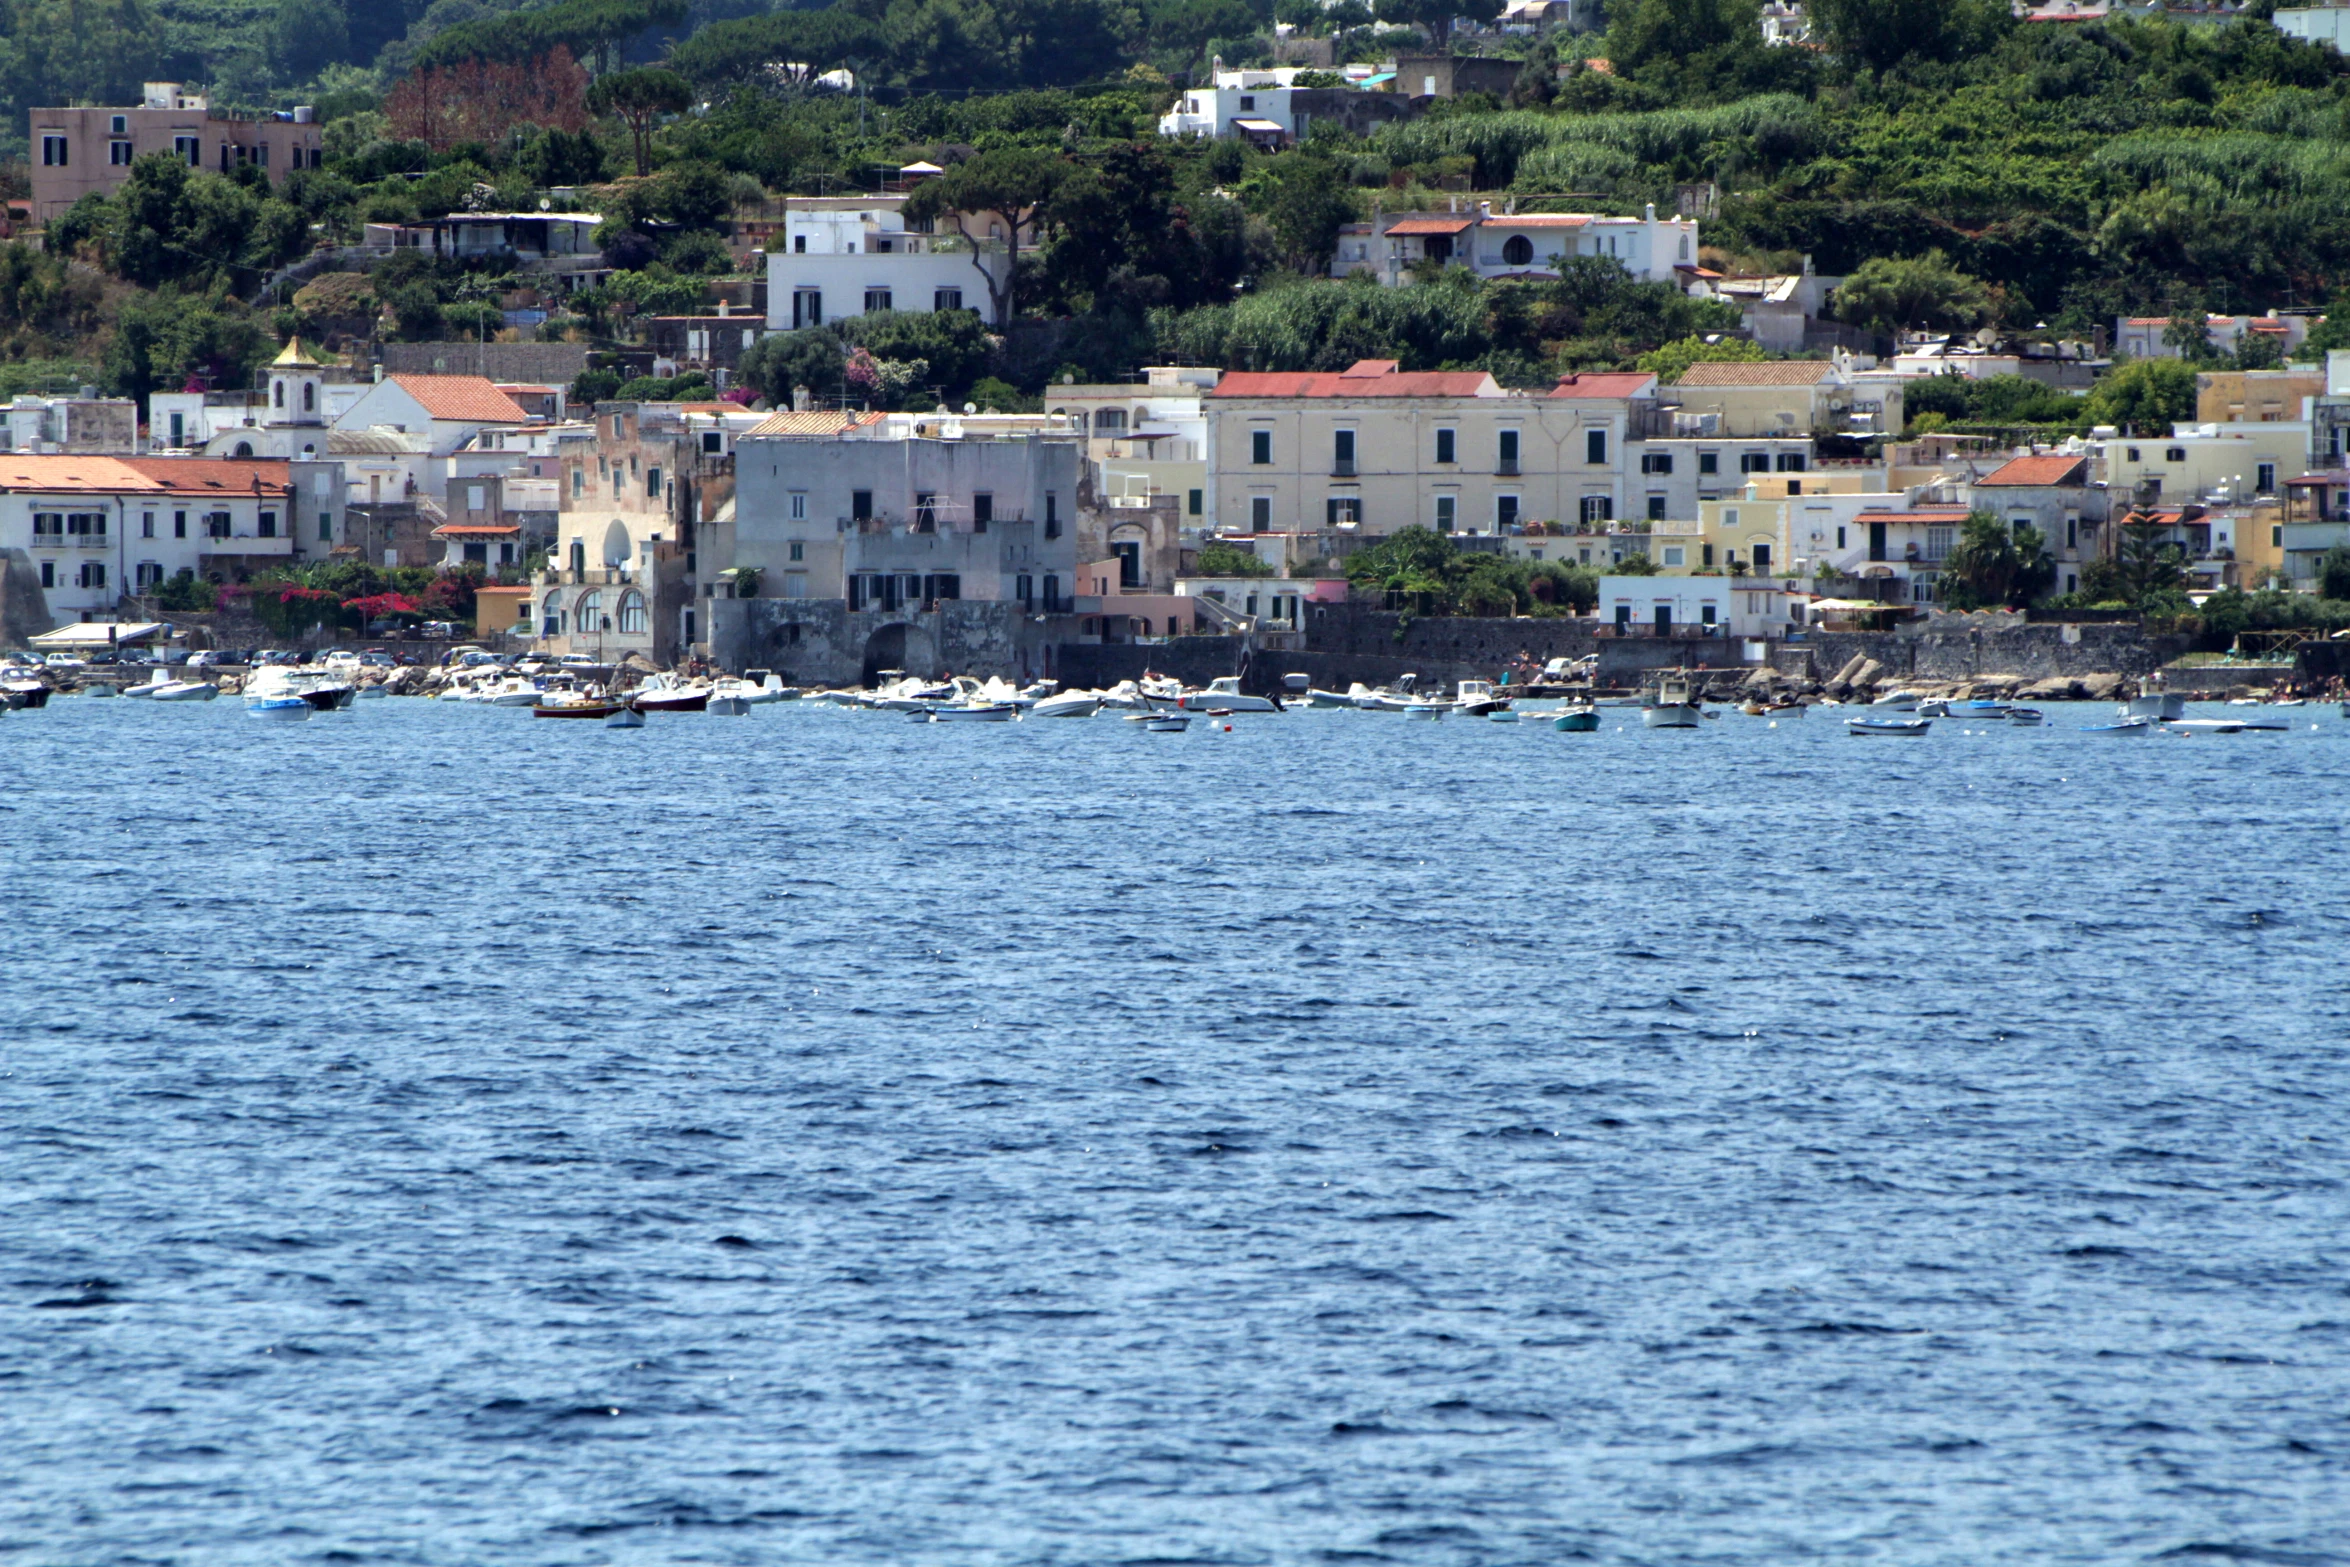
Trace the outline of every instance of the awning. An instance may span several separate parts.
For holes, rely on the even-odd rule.
[[[159,634],[167,635],[173,629],[166,623],[127,623],[87,622],[72,624],[27,638],[34,646],[56,650],[109,647],[144,640]]]
[[[1899,605],[1867,601],[1832,599],[1819,599],[1811,602],[1809,608],[1815,612],[1840,611],[1869,611],[1900,608]]]
[[[1236,129],[1254,134],[1286,134],[1278,123],[1262,119],[1243,118],[1232,121]]]
[[[1455,218],[1408,219],[1396,222],[1382,232],[1388,236],[1418,236],[1455,235],[1465,232],[1473,225],[1473,218]]]

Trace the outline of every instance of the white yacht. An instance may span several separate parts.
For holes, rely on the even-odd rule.
[[[1459,682],[1456,692],[1455,705],[1467,716],[1486,716],[1508,710],[1512,700],[1509,696],[1499,693],[1490,681],[1467,679]]]
[[[1073,690],[1053,694],[1039,699],[1029,710],[1030,716],[1036,718],[1088,718],[1094,716],[1103,706],[1104,699],[1101,693],[1087,690]]]
[[[1187,711],[1205,711],[1211,709],[1223,709],[1233,712],[1278,712],[1282,708],[1277,700],[1241,692],[1239,676],[1213,678],[1206,688],[1181,693],[1176,705]]]

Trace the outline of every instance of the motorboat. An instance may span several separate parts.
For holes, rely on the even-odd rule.
[[[1469,716],[1485,716],[1510,708],[1512,698],[1498,693],[1491,682],[1477,679],[1468,679],[1458,682],[1454,704]]]
[[[2039,710],[2027,707],[2010,707],[2004,716],[2010,724],[2020,727],[2038,726],[2044,724],[2044,715]]]
[[[1594,706],[1584,705],[1564,708],[1552,719],[1552,727],[1559,732],[1584,733],[1595,732],[1598,728],[1598,714]]]
[[[2295,708],[2307,706],[2307,699],[2299,697],[2286,697],[2273,699],[2264,705],[2280,708]]]
[[[1952,701],[1946,704],[1948,717],[1965,720],[1995,720],[2004,719],[2010,710],[2010,705],[1987,699],[1974,699],[1963,701]]]
[[[0,702],[13,709],[36,709],[45,707],[51,694],[50,687],[35,678],[0,682]]]
[[[1921,699],[1916,692],[1907,690],[1896,690],[1880,695],[1869,704],[1871,708],[1880,712],[1915,714]]]
[[[145,681],[137,685],[125,688],[121,694],[127,698],[139,699],[152,698],[158,691],[175,683],[172,677],[159,673],[151,676]]]
[[[712,694],[707,697],[704,711],[715,716],[748,716],[753,705],[750,698],[736,694]]]
[[[595,698],[573,693],[559,693],[550,695],[531,709],[534,717],[568,719],[607,719],[621,711],[637,711],[632,704],[609,698]]]
[[[1101,694],[1101,706],[1127,710],[1140,709],[1147,706],[1138,684],[1132,680],[1122,680]]]
[[[2292,721],[2287,718],[2261,712],[2244,714],[2240,721],[2243,729],[2248,732],[2273,733],[2288,732],[2292,727]]]
[[[374,699],[387,697],[389,693],[382,682],[373,682],[360,685],[357,692],[358,697],[362,699]]]
[[[724,677],[714,682],[714,692],[720,695],[736,696],[753,705],[763,705],[798,699],[799,689],[787,686],[772,671],[764,669],[748,669],[739,677]]]
[[[349,707],[356,697],[356,686],[340,672],[283,665],[269,665],[254,671],[247,679],[243,693],[248,699],[300,698],[315,711],[330,712]]]
[[[1198,711],[1213,707],[1235,712],[1279,712],[1282,706],[1277,699],[1242,693],[1238,675],[1213,678],[1205,688],[1183,693],[1177,700],[1177,705],[1185,710]]]
[[[959,721],[1004,722],[1016,719],[1020,711],[1016,705],[1006,702],[985,702],[973,701],[941,705],[931,708],[916,721],[942,722]]]
[[[1951,703],[1948,699],[1935,698],[1921,701],[1914,711],[1917,716],[1933,718],[1951,717]]]
[[[1147,673],[1136,685],[1140,695],[1146,705],[1162,707],[1180,707],[1185,693],[1180,682],[1172,677],[1152,676]]]
[[[1029,710],[1029,716],[1036,718],[1091,718],[1104,705],[1101,693],[1085,690],[1073,690],[1054,694],[1040,699]]]
[[[1848,733],[1855,736],[1922,737],[1930,731],[1933,720],[1917,716],[1901,717],[1856,717],[1845,720]]]
[[[1139,724],[1146,732],[1184,732],[1191,721],[1191,714],[1165,711],[1128,715],[1127,722]]]
[[[497,707],[534,707],[542,698],[543,692],[536,682],[515,675],[491,685],[477,686],[474,699],[483,705]]]
[[[210,701],[219,695],[219,687],[211,682],[184,680],[176,680],[164,684],[150,693],[152,701],[161,702]]]
[[[1359,710],[1377,712],[1404,712],[1416,701],[1423,700],[1416,694],[1417,674],[1408,673],[1398,677],[1393,687],[1366,688],[1359,682],[1351,683],[1348,695]]]
[[[1683,675],[1662,676],[1651,698],[1642,705],[1643,726],[1650,728],[1697,728],[1700,722],[1702,711],[1689,680]]]
[[[2080,726],[2080,732],[2090,734],[2124,736],[2149,734],[2155,726],[2153,719],[2143,714],[2121,718],[2109,724]]]
[[[1502,723],[1517,723],[1523,715],[1507,707],[1497,707],[1487,711],[1484,715],[1488,721]]]
[[[118,692],[116,686],[110,682],[103,681],[83,686],[78,693],[83,696],[104,698],[117,696]]]
[[[1434,700],[1423,700],[1408,704],[1403,708],[1404,716],[1415,719],[1440,720],[1453,710],[1451,704]]]
[[[831,689],[814,693],[811,700],[842,706],[852,707],[862,705],[866,693],[848,689]]]
[[[603,720],[605,727],[620,729],[642,729],[646,721],[644,715],[631,706],[623,706],[607,714]]]
[[[2161,726],[2166,732],[2184,736],[2207,734],[2235,734],[2243,732],[2247,726],[2241,721],[2234,719],[2181,719],[2165,723]]]
[[[309,719],[315,711],[311,704],[298,695],[280,695],[251,698],[246,702],[246,715],[251,718],[278,721],[299,721]]]
[[[649,677],[632,693],[631,706],[644,713],[673,712],[701,713],[706,710],[712,694],[709,686],[684,686],[673,674],[659,673]]]
[[[1307,705],[1312,708],[1351,708],[1357,705],[1350,695],[1309,687],[1306,692]],[[2350,704],[2345,704],[2346,711],[2350,711]]]
[[[2129,699],[2119,704],[2119,716],[2123,718],[2139,717],[2164,721],[2174,721],[2185,717],[2186,698],[2182,693],[2156,692]]]

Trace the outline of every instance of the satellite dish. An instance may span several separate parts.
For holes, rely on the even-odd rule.
[[[977,413],[978,409],[976,404],[972,402],[966,402],[963,408],[964,415],[973,415]]]

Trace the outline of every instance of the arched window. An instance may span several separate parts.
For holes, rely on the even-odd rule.
[[[550,593],[542,604],[542,635],[550,637],[563,635],[562,596],[558,593]]]
[[[239,441],[234,449],[233,456],[239,460],[253,458],[253,450],[249,442]]]
[[[316,387],[314,383],[303,383],[303,412],[315,412],[316,404]]]
[[[592,591],[583,595],[577,602],[573,615],[575,629],[579,635],[591,635],[605,629],[602,612],[602,596],[600,592]]]
[[[284,385],[281,381],[273,383],[272,389],[273,397],[273,406],[280,409],[284,408],[285,404],[284,391]]]
[[[643,634],[647,628],[647,615],[645,602],[641,594],[632,589],[623,593],[618,602],[617,629],[619,633],[632,635]]]
[[[1508,239],[1503,248],[1503,258],[1508,265],[1521,266],[1529,264],[1533,258],[1533,248],[1530,240],[1521,234]]]

